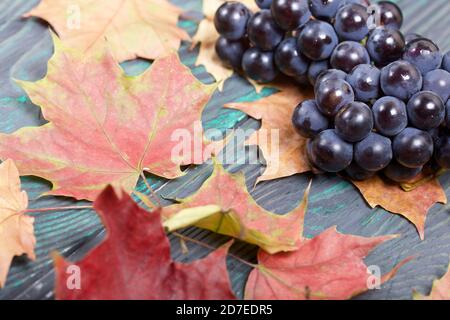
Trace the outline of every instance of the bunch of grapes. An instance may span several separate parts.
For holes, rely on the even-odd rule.
[[[244,72],[249,78],[262,83],[273,81],[279,74],[284,74],[300,84],[310,83],[314,87],[315,99],[302,102],[293,112],[293,124],[298,133],[308,139],[307,152],[309,162],[320,172],[344,172],[354,180],[364,180],[379,172],[395,182],[405,182],[419,175],[425,166],[450,168],[450,52],[444,56],[434,42],[416,34],[403,35],[399,30],[403,22],[403,14],[396,4],[388,1],[378,2],[376,9],[379,19],[373,20],[378,23],[374,28],[370,28],[369,0],[255,0],[262,11],[253,14],[241,3],[232,1],[224,3],[218,10],[215,17],[215,27],[221,35],[216,44],[216,52],[223,62],[235,69]]]

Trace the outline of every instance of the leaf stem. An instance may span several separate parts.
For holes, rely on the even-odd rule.
[[[159,197],[155,192],[148,182],[143,171],[141,171],[140,174],[141,177],[148,190],[151,194],[153,198],[156,202],[157,206],[161,208],[162,206]]]
[[[183,240],[191,242],[208,249],[212,250],[216,250],[217,248],[213,246],[207,244],[199,240],[191,238],[182,234],[178,232],[173,232],[170,234],[172,234],[178,237]],[[240,262],[244,264],[253,268],[257,267],[258,266],[245,260],[231,253],[228,253],[227,255]]]
[[[442,175],[448,170],[446,169],[440,169],[440,170],[433,174],[431,174],[415,182],[411,183],[403,183],[400,185],[403,190],[407,192],[410,192],[421,186],[434,179],[437,178]]]

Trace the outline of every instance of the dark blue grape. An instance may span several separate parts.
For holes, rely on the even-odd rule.
[[[441,98],[436,94],[430,91],[421,91],[414,95],[409,101],[407,105],[407,111],[409,120],[411,124],[415,127],[419,129],[426,130],[430,130],[437,127],[444,121],[445,115],[445,107],[443,102]]]
[[[345,173],[353,180],[357,181],[361,181],[366,180],[372,177],[377,173],[375,172],[366,170],[360,167],[356,162],[352,162],[345,170]]]
[[[419,70],[412,64],[406,61],[400,60],[392,63],[382,69],[380,81],[383,92],[387,95],[396,97],[402,100],[409,100],[413,95],[421,90],[423,82],[422,76]]]
[[[342,80],[346,80],[347,75],[344,71],[336,69],[329,69],[325,71],[322,71],[318,76],[316,80],[316,85],[327,80],[336,80],[340,79]]]
[[[408,33],[404,35],[405,43],[405,45],[407,45],[411,42],[418,39],[422,38],[424,37],[420,35],[415,33]]]
[[[342,108],[346,105],[354,101],[354,93],[349,83],[344,80],[339,79],[337,80],[330,80],[324,81],[319,84],[315,86],[315,95],[317,104],[319,109],[324,115],[334,117],[339,111]]]
[[[396,29],[400,29],[403,23],[403,14],[400,8],[394,3],[390,1],[381,1],[378,2],[380,18],[380,25],[387,27]]]
[[[378,66],[384,66],[388,64],[401,58],[403,54],[405,46],[405,41],[403,36],[401,32],[395,29],[384,27],[378,27],[371,32],[367,41],[366,45],[369,55]]]
[[[398,134],[405,129],[408,123],[407,113],[406,106],[404,102],[394,97],[387,96],[381,98],[375,102],[372,108],[374,119],[375,128],[376,128],[378,132],[386,136],[394,136]]]
[[[240,2],[230,1],[231,2],[226,2],[219,7],[215,14],[214,20],[214,24],[217,31],[224,37],[230,40],[237,40],[242,38],[245,36],[247,23],[251,15],[251,13],[247,7]]]
[[[336,46],[331,56],[330,63],[333,68],[342,70],[347,73],[353,70],[354,67],[360,64],[370,64],[370,59],[369,54],[364,46],[357,42],[351,41],[344,41]]]
[[[424,80],[423,86],[423,90],[432,91],[440,96],[444,103],[450,98],[450,73],[441,69],[431,71],[425,75]]]
[[[309,4],[310,10],[313,16],[318,19],[323,20],[329,21],[333,18],[334,18],[337,12],[341,5],[343,0],[309,0]]]
[[[450,169],[450,136],[446,135],[442,136],[436,143],[435,153],[434,157],[436,161],[441,167],[446,169]]]
[[[294,30],[302,26],[310,19],[311,15],[308,4],[308,0],[273,0],[271,8],[273,16],[276,21],[281,28],[287,31]]]
[[[406,128],[393,139],[393,149],[395,158],[400,164],[409,168],[419,168],[426,164],[431,158],[433,154],[433,140],[429,133],[415,128]]]
[[[335,17],[334,27],[340,39],[345,40],[360,41],[368,35],[369,31],[367,22],[369,15],[368,16],[367,8],[359,4],[348,4],[348,5],[341,7],[338,11]]]
[[[440,68],[442,61],[443,57],[437,46],[430,40],[422,38],[413,41],[408,44],[403,55],[403,59],[410,62],[418,68],[421,72],[423,76],[427,74],[430,71]]]
[[[248,49],[249,45],[247,40],[243,39],[237,40],[229,40],[221,36],[217,41],[215,47],[216,52],[219,57],[224,64],[236,70],[241,70],[241,65],[242,59],[244,52]]]
[[[265,83],[272,81],[276,78],[278,72],[274,62],[274,54],[269,51],[262,51],[255,47],[254,47],[247,50],[244,54],[242,61],[242,67],[247,76],[252,79],[258,82]]]
[[[320,133],[312,139],[307,142],[307,153],[308,157],[312,163],[314,165],[320,169],[327,172],[338,172],[343,170],[352,163],[353,153],[353,145],[342,140],[331,128]]]
[[[309,65],[309,60],[301,54],[298,53],[296,42],[296,39],[291,37],[283,40],[277,48],[275,54],[275,62],[279,70],[286,75],[296,78],[301,76],[306,75]]]
[[[338,135],[345,140],[349,142],[355,142],[360,141],[367,137],[372,130],[374,125],[373,121],[373,117],[371,109],[365,104],[361,102],[351,102],[339,110],[339,111],[335,117],[335,130]]]
[[[383,169],[389,164],[393,157],[391,141],[390,139],[373,132],[371,132],[365,139],[355,144],[354,149],[354,158],[356,163],[362,168],[369,171],[378,171]]]
[[[272,0],[255,0],[256,3],[259,8],[264,9],[270,9],[272,2]]]
[[[450,72],[450,51],[448,52],[444,55],[444,56],[442,64],[442,69],[446,70],[446,71]]]
[[[325,116],[321,114],[317,107],[315,100],[305,100],[296,107],[293,114],[292,118],[292,122],[297,132],[302,136],[306,138],[311,138],[315,136],[329,127],[329,121]]]
[[[314,61],[328,59],[331,55],[338,42],[338,38],[333,28],[329,23],[318,20],[310,20],[301,30],[298,36],[298,50],[307,57]]]
[[[360,64],[353,69],[347,76],[346,80],[352,87],[354,91],[356,100],[364,102],[368,102],[374,99],[377,99],[380,95],[380,79],[381,71],[377,68],[369,64]]]
[[[328,60],[324,60],[320,61],[315,61],[310,64],[307,74],[310,84],[314,86],[316,82],[317,77],[323,72],[327,71],[329,68]]]
[[[261,10],[253,15],[249,20],[247,27],[248,37],[251,43],[256,46],[263,50],[268,51],[275,49],[277,45],[281,42],[284,36],[283,30],[279,28],[272,17],[270,10]]]
[[[402,183],[410,181],[422,172],[422,167],[414,168],[409,168],[404,166],[400,164],[396,161],[394,160],[385,168],[383,172],[386,177],[393,181],[398,183]]]

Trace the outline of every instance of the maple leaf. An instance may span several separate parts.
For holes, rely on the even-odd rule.
[[[275,179],[309,171],[311,168],[305,152],[306,143],[306,139],[297,134],[291,123],[292,115],[295,107],[301,102],[314,96],[310,90],[300,90],[298,87],[289,85],[280,86],[281,91],[272,95],[253,102],[231,103],[225,105],[226,108],[237,109],[262,122],[261,128],[253,133],[246,142],[247,145],[255,145],[259,146],[266,161],[266,168],[262,176],[257,179],[257,183],[263,181]],[[279,132],[277,141],[271,141],[272,135],[275,130]]]
[[[413,190],[406,192],[397,184],[389,182],[377,176],[364,181],[351,181],[359,190],[372,209],[379,205],[386,210],[403,216],[415,225],[422,240],[424,239],[424,232],[426,217],[429,210],[436,202],[446,203],[447,199],[445,193],[437,179],[433,179],[422,184]]]
[[[117,194],[112,187],[107,187],[95,202],[94,207],[104,222],[108,234],[106,240],[92,251],[83,259],[75,264],[81,274],[80,290],[70,290],[66,284],[71,280],[71,274],[67,274],[68,267],[75,265],[66,261],[61,257],[55,254],[56,282],[56,298],[64,300],[98,300],[135,299],[235,299],[228,279],[226,265],[226,257],[229,245],[221,247],[203,259],[187,264],[182,264],[172,261],[170,254],[170,244],[161,225],[161,209],[152,212],[148,212],[141,208],[126,194]]]
[[[258,254],[259,265],[251,271],[245,290],[245,298],[253,300],[263,300],[283,299],[287,300],[326,299],[331,299],[335,300],[348,299],[367,290],[371,275],[363,261],[364,257],[376,246],[394,237],[395,236],[385,236],[370,238],[340,234],[333,226],[312,239],[304,239],[299,242],[298,250],[290,252],[271,255],[260,250]],[[384,283],[393,277],[401,266],[411,259],[407,258],[400,263],[391,271],[381,277],[380,282]]]
[[[449,267],[446,274],[441,278],[433,281],[432,289],[429,295],[425,296],[414,290],[413,297],[416,300],[450,300],[450,265]]]
[[[178,50],[181,40],[190,40],[189,35],[183,30],[177,27],[178,18],[182,10],[166,0],[57,0],[42,0],[38,6],[25,16],[39,17],[49,22],[67,46],[81,50],[85,54],[103,52],[106,40],[116,60],[120,62],[137,58],[156,59],[171,50]]]
[[[216,86],[206,86],[196,79],[188,68],[182,65],[175,53],[155,61],[149,70],[136,77],[126,76],[112,56],[106,53],[100,58],[87,57],[76,51],[64,47],[55,37],[55,53],[49,62],[47,77],[37,82],[20,82],[32,101],[41,107],[44,117],[50,122],[40,127],[23,128],[10,135],[0,134],[0,158],[15,160],[21,174],[38,176],[53,182],[53,189],[47,194],[69,196],[79,199],[93,200],[109,184],[119,186],[129,193],[133,190],[143,170],[170,179],[181,176],[180,164],[203,163],[203,131],[201,127],[201,113]],[[182,131],[183,135],[192,139],[193,150],[172,154],[180,142],[170,136],[178,129]],[[196,122],[201,129],[196,130]]]
[[[245,183],[245,178],[242,173],[232,174],[227,173],[220,164],[215,163],[214,172],[194,195],[184,199],[173,199],[181,202],[165,209],[165,221],[171,218],[171,225],[177,225],[177,220],[182,222],[177,227],[187,226],[191,223],[198,227],[210,230],[217,233],[228,235],[259,246],[268,252],[272,253],[283,251],[295,250],[297,241],[302,233],[304,214],[306,210],[309,191],[309,186],[305,192],[303,200],[297,208],[285,215],[281,215],[270,213],[259,206],[248,192]],[[191,214],[191,220],[185,218]],[[187,219],[188,223],[184,223]]]
[[[204,18],[200,23],[197,31],[192,40],[194,46],[200,43],[200,49],[196,65],[203,65],[206,69],[219,83],[219,89],[223,90],[224,80],[230,77],[234,71],[223,64],[215,52],[215,44],[219,36],[219,35],[214,26],[214,15],[218,8],[226,1],[222,0],[203,0],[203,10]],[[240,2],[247,6],[249,9],[254,11],[259,10],[254,0],[241,0]],[[261,91],[262,86],[255,86]]]
[[[28,206],[28,198],[26,192],[21,190],[19,174],[14,162],[10,160],[7,160],[0,165],[0,288],[4,286],[13,257],[25,254],[31,259],[35,259],[34,249],[36,242],[34,234],[34,218],[26,215],[24,213]]]

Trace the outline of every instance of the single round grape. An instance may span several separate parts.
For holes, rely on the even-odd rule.
[[[336,69],[327,69],[329,70],[322,71],[318,76],[316,80],[316,85],[327,80],[336,80],[340,79],[342,80],[346,80],[347,76],[347,75],[344,71]]]
[[[431,91],[439,95],[445,103],[450,97],[450,73],[445,70],[438,69],[429,72],[425,75],[423,85],[423,90]]]
[[[437,127],[444,121],[445,115],[445,107],[443,102],[441,98],[436,94],[430,91],[421,91],[414,95],[409,101],[407,105],[407,111],[409,120],[411,124],[415,127],[419,129],[426,130],[430,130]]]
[[[407,127],[408,121],[407,115],[406,106],[404,102],[394,97],[386,96],[381,98],[375,102],[372,108],[374,119],[374,125],[378,132],[385,136],[394,136],[398,134],[402,131]]]
[[[450,72],[450,51],[448,52],[444,55],[442,65],[442,69],[447,70],[445,71]]]
[[[272,2],[272,0],[255,0],[255,1],[257,5],[260,9],[270,9]]]
[[[360,167],[356,162],[352,162],[345,170],[345,172],[349,177],[351,179],[355,181],[361,181],[366,180],[372,177],[377,173],[375,172],[366,170]]]
[[[400,164],[396,161],[394,160],[385,168],[383,172],[386,177],[393,181],[398,183],[402,183],[410,181],[421,173],[423,167],[413,168],[409,168],[404,166]]]
[[[315,18],[322,20],[329,21],[333,18],[334,18],[339,8],[342,3],[342,0],[309,0],[309,7],[312,14]]]
[[[347,73],[353,70],[354,67],[361,64],[370,64],[370,59],[369,54],[364,46],[357,42],[351,41],[344,41],[336,46],[331,56],[330,63],[333,68],[342,70]]]
[[[298,36],[298,50],[311,60],[321,60],[328,59],[331,55],[338,43],[338,38],[332,26],[326,22],[318,20],[310,20],[301,30]]]
[[[223,63],[228,66],[236,70],[241,70],[241,65],[242,59],[244,52],[248,49],[249,45],[247,40],[243,39],[237,40],[229,40],[221,36],[217,41],[215,45],[215,49],[217,54]]]
[[[430,71],[440,68],[442,62],[443,56],[436,45],[430,40],[422,38],[423,39],[418,39],[411,42],[406,46],[405,51],[403,55],[403,59],[410,62],[414,65],[421,71],[422,75],[426,75]]]
[[[392,63],[382,69],[380,80],[382,90],[386,95],[393,96],[405,101],[411,98],[413,95],[421,90],[423,82],[422,76],[419,70],[413,65],[406,61],[400,60]]]
[[[305,100],[296,107],[293,114],[292,118],[292,122],[297,132],[302,136],[306,138],[311,138],[315,136],[329,127],[329,121],[325,116],[321,114],[317,107],[315,100]]]
[[[405,47],[405,40],[401,32],[395,29],[384,27],[378,27],[372,30],[367,41],[366,45],[369,55],[378,66],[384,66],[388,64],[401,58]]]
[[[390,1],[380,1],[378,3],[380,18],[380,25],[396,29],[400,29],[403,23],[403,14],[400,8],[394,3]]]
[[[278,74],[278,71],[275,65],[274,60],[274,54],[269,51],[262,51],[256,47],[252,47],[247,50],[244,54],[242,61],[242,67],[247,76],[252,79],[258,82],[265,83],[269,82],[274,80]]]
[[[443,168],[448,169],[450,168],[450,136],[446,135],[442,136],[442,138],[441,136],[436,145],[434,158],[439,165],[439,166]]]
[[[247,23],[251,15],[250,10],[246,6],[239,2],[234,1],[230,1],[222,4],[215,13],[214,22],[215,27],[219,34],[226,38],[230,40],[237,40],[242,38],[246,35]]]
[[[279,70],[286,75],[292,77],[299,77],[307,74],[309,64],[309,60],[301,54],[298,53],[296,42],[295,38],[291,37],[283,40],[277,48],[275,54],[275,62]]]
[[[329,68],[328,60],[323,60],[321,61],[313,61],[310,65],[307,73],[308,79],[311,85],[314,86],[316,82],[316,80],[320,74],[328,70]]]
[[[407,45],[411,42],[418,39],[422,38],[424,37],[420,35],[415,33],[408,33],[404,35],[405,43],[405,45]]]
[[[393,141],[393,150],[395,158],[400,164],[409,168],[419,168],[426,164],[431,158],[433,154],[433,141],[429,133],[415,128],[408,127],[395,137]]]
[[[352,87],[354,91],[356,100],[364,102],[368,102],[374,99],[377,99],[380,95],[380,79],[381,71],[377,68],[369,64],[360,64],[353,69],[347,76],[346,80]]]
[[[291,31],[300,27],[304,25],[311,18],[311,14],[307,0],[273,0],[271,8],[273,16],[275,20],[281,28],[287,31]]]
[[[346,141],[351,142],[357,142],[362,140],[368,136],[372,130],[374,125],[373,121],[373,117],[371,109],[365,104],[361,102],[351,102],[339,110],[339,111],[335,117],[335,130],[338,135]]]
[[[343,40],[361,41],[367,36],[369,32],[368,25],[367,21],[369,16],[367,8],[365,6],[358,4],[347,4],[339,9],[335,17],[334,27],[340,39]]]
[[[284,33],[282,29],[278,27],[278,26],[272,17],[270,10],[261,10],[253,15],[249,20],[247,27],[248,37],[251,43],[256,46],[263,50],[268,51],[275,49],[277,45],[281,42],[284,36]]]
[[[327,172],[338,172],[343,170],[352,163],[353,153],[353,145],[341,139],[332,128],[321,132],[312,139],[307,142],[307,155],[311,162],[320,169]]]
[[[354,101],[354,93],[352,88],[349,83],[344,80],[339,79],[337,80],[330,80],[324,81],[319,84],[315,88],[315,95],[317,104],[319,109],[324,115],[334,117],[339,111],[342,108],[346,105]]]
[[[389,164],[393,157],[391,141],[390,139],[376,133],[372,132],[362,141],[356,143],[354,147],[354,158],[356,163],[362,168],[369,171],[379,171],[385,168]]]

